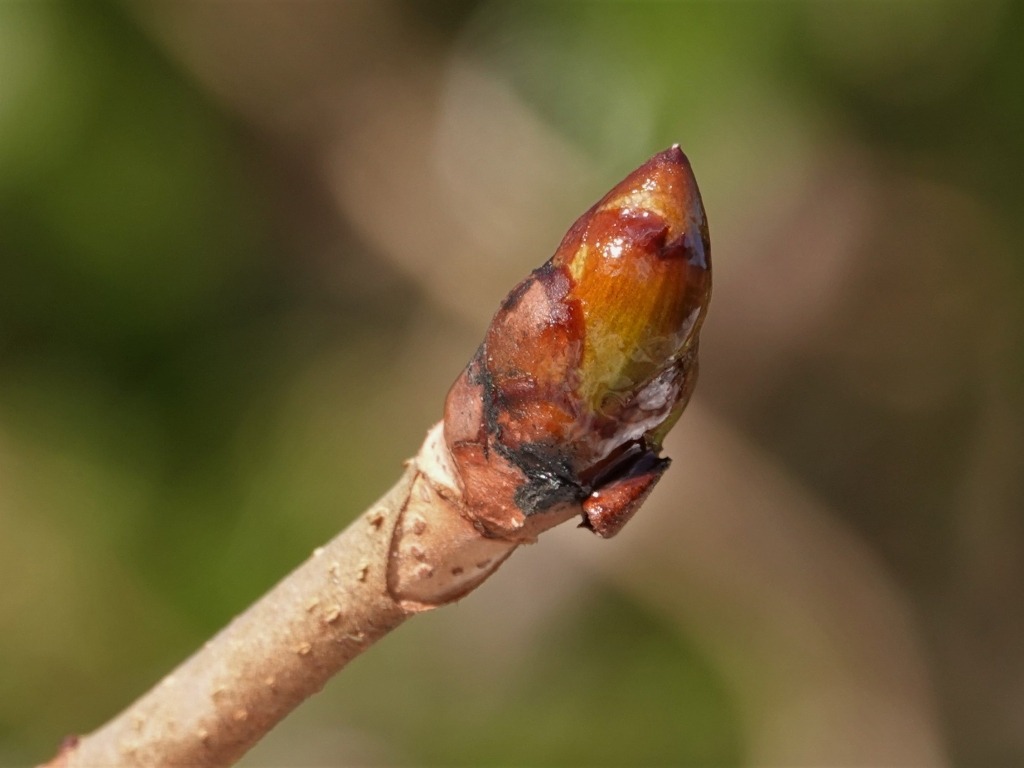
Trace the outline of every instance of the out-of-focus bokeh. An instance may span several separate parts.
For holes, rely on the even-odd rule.
[[[422,437],[505,292],[549,256],[574,218],[630,169],[675,141],[690,155],[709,211],[716,274],[697,397],[666,446],[675,463],[641,515],[609,543],[567,526],[514,556],[489,583],[459,604],[415,619],[349,668],[245,758],[244,766],[1024,765],[1024,69],[1024,5],[1017,3],[631,3],[350,0],[344,2],[0,3],[0,765],[24,765],[48,757],[65,734],[92,730],[132,700],[389,487]]]

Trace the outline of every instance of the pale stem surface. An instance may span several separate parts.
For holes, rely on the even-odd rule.
[[[95,768],[176,766],[207,767],[231,765],[301,702],[313,694],[352,659],[413,614],[461,597],[488,577],[517,544],[482,538],[461,514],[444,458],[439,426],[430,431],[419,456],[409,463],[397,484],[351,524],[149,691],[103,727],[65,747],[48,765]]]

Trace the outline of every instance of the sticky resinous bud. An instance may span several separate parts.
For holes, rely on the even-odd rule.
[[[559,522],[581,513],[584,525],[605,537],[614,535],[639,507],[670,462],[659,456],[663,439],[684,409],[697,379],[698,336],[711,293],[710,241],[702,202],[689,162],[677,145],[659,153],[617,185],[571,227],[553,257],[514,289],[497,312],[477,353],[451,389],[446,402],[444,435],[468,515],[487,536],[526,540]]]

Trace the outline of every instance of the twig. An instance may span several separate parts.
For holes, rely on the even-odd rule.
[[[91,735],[68,740],[48,766],[226,766],[232,764],[303,700],[319,690],[346,663],[413,614],[457,600],[478,586],[521,544],[573,516],[604,538],[616,534],[636,511],[670,463],[659,456],[663,437],[684,409],[696,380],[698,335],[710,294],[710,248],[703,208],[689,164],[677,146],[655,156],[617,186],[574,224],[551,260],[509,293],[476,355],[448,393],[444,421],[435,426],[397,484],[382,499],[130,707]]]
[[[302,701],[319,690],[344,665],[412,614],[446,601],[446,594],[462,594],[494,570],[515,545],[480,538],[456,508],[431,490],[423,469],[436,474],[443,469],[429,459],[430,447],[441,433],[438,426],[429,433],[423,456],[409,462],[400,481],[354,523],[305,562],[139,700],[99,730],[66,749],[52,765],[81,766],[222,766],[232,764]],[[412,585],[445,562],[451,570],[468,557],[465,578],[457,585],[448,582],[433,595]],[[401,585],[421,600],[399,599]],[[458,552],[458,541],[471,546]]]

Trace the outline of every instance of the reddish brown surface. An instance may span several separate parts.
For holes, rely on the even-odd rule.
[[[696,380],[698,336],[711,291],[710,246],[702,203],[689,163],[677,146],[654,156],[615,187],[572,226],[549,263],[536,270],[505,299],[474,359],[453,386],[446,403],[445,434],[467,505],[479,525],[488,535],[529,537],[568,515],[584,512],[585,524],[603,536],[614,535],[635,511],[668,464],[657,457],[664,435],[681,413]]]
[[[667,459],[654,459],[653,454],[647,453],[647,461],[632,465],[628,473],[595,489],[582,504],[584,517],[583,526],[589,528],[602,537],[609,538],[617,533],[638,510],[670,463]]]

